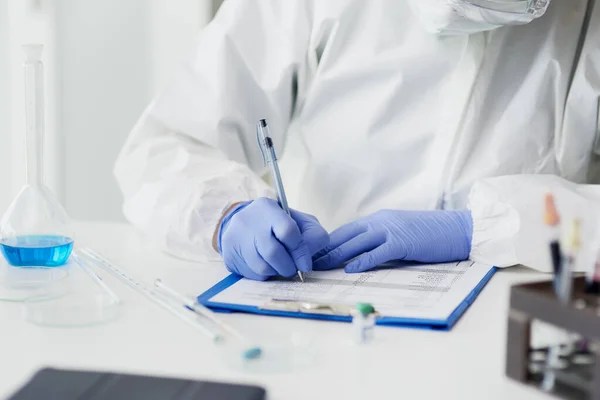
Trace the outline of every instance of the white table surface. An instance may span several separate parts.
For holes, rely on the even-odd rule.
[[[285,369],[269,372],[244,371],[227,364],[212,344],[193,329],[103,271],[97,271],[124,302],[122,316],[116,321],[95,327],[62,329],[39,327],[25,321],[22,314],[23,306],[17,303],[0,303],[0,398],[7,398],[38,369],[45,366],[113,371],[258,384],[266,388],[270,399],[284,400],[306,399],[545,399],[549,397],[506,378],[504,372],[508,299],[510,284],[548,277],[526,269],[510,268],[496,273],[475,302],[450,332],[395,328],[377,327],[375,341],[367,346],[349,346],[350,324],[342,323],[237,314],[222,315],[224,319],[252,337],[268,341],[281,339],[292,333],[304,335],[314,341],[316,356],[313,362],[293,370]],[[158,277],[186,294],[199,294],[227,275],[222,263],[200,264],[177,260],[154,249],[130,226],[110,223],[78,223],[77,227],[78,243],[84,242],[149,284]]]

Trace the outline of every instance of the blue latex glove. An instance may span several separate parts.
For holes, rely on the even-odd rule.
[[[431,263],[456,261],[467,259],[470,253],[473,225],[470,211],[409,211],[383,210],[343,226],[331,233],[329,245],[315,256],[314,270],[326,270],[338,267],[351,260],[345,267],[347,273],[363,272],[390,261],[403,260]]]
[[[312,256],[318,251],[324,248],[329,242],[329,235],[315,217],[295,210],[291,210],[291,217],[272,199],[262,198],[251,202],[247,202],[237,206],[224,217],[219,229],[217,244],[227,269],[231,272],[251,279],[264,281],[270,277],[280,275],[286,277],[292,277],[296,275],[298,270],[305,272],[312,270]]]

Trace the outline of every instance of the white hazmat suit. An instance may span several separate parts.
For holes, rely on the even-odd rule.
[[[193,55],[167,87],[151,103],[131,133],[117,161],[115,173],[125,198],[124,215],[168,253],[190,260],[220,260],[212,245],[213,232],[224,210],[233,203],[275,194],[261,177],[266,172],[255,138],[255,121],[265,117],[270,123],[290,206],[315,215],[328,230],[381,209],[471,209],[473,220],[471,259],[501,267],[522,264],[544,271],[552,270],[547,250],[548,234],[542,219],[544,193],[553,192],[564,222],[575,216],[583,217],[584,243],[594,241],[600,206],[599,168],[600,40],[600,7],[592,0],[553,0],[544,15],[527,24],[467,34],[439,35],[428,31],[407,0],[284,1],[272,0],[228,0],[200,37]]]

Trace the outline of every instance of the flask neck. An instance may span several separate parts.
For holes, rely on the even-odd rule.
[[[25,90],[26,132],[26,177],[28,185],[42,185],[44,180],[43,171],[43,147],[44,125],[44,93],[43,66],[40,61],[26,61],[24,64],[25,82]]]

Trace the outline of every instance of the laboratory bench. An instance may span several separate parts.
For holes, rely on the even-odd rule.
[[[256,384],[266,388],[270,400],[319,399],[487,399],[545,399],[551,397],[506,378],[505,371],[507,316],[510,286],[517,283],[548,279],[548,276],[525,268],[514,267],[499,270],[451,331],[385,327],[376,327],[374,342],[363,345],[353,344],[351,325],[346,323],[241,314],[222,314],[222,318],[249,336],[267,342],[281,341],[293,336],[306,340],[314,351],[312,359],[296,365],[267,368],[243,368],[233,362],[194,329],[147,299],[102,269],[95,270],[123,301],[121,315],[114,321],[95,326],[72,328],[39,327],[23,319],[23,304],[0,302],[0,398],[7,398],[39,369],[46,367],[119,372]],[[76,245],[84,244],[98,251],[135,276],[150,284],[158,277],[183,293],[198,295],[229,274],[221,263],[199,263],[179,260],[157,250],[129,225],[116,223],[80,222],[76,224]]]

